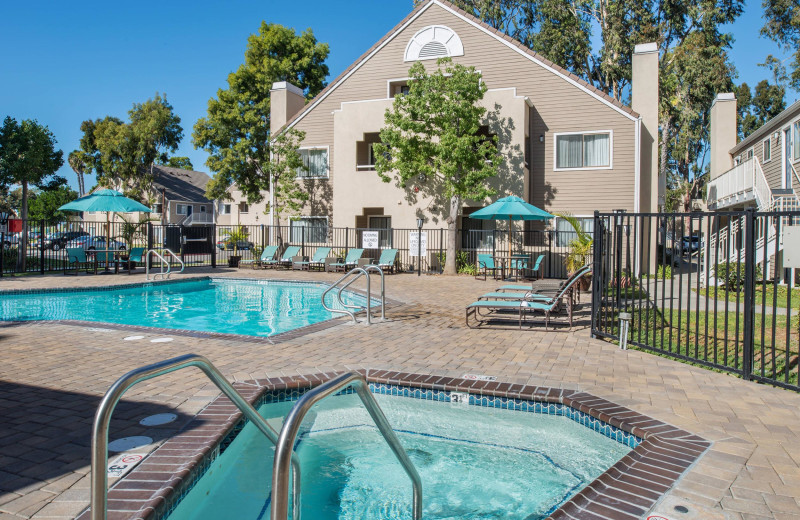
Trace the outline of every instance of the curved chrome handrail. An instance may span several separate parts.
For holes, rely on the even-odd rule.
[[[272,491],[271,520],[288,520],[288,482],[292,450],[302,422],[308,411],[318,402],[350,386],[354,386],[359,397],[381,433],[412,482],[413,495],[412,518],[418,520],[422,518],[422,484],[418,473],[381,409],[370,392],[365,378],[357,372],[345,373],[309,391],[301,397],[286,416],[276,445],[272,478]]]
[[[127,390],[140,382],[185,368],[198,367],[270,441],[277,446],[278,434],[258,413],[253,406],[242,397],[212,363],[202,355],[188,354],[135,369],[120,377],[109,389],[103,397],[96,412],[92,428],[90,501],[91,507],[90,515],[92,520],[107,520],[107,506],[108,480],[107,476],[108,456],[108,432],[110,419],[116,405]],[[290,447],[288,456],[293,470],[292,488],[293,500],[293,518],[300,519],[300,472],[299,459]]]
[[[376,271],[380,274],[381,282],[381,320],[385,321],[386,317],[385,316],[385,274],[379,266],[375,265],[368,265],[363,268],[368,272],[371,271]],[[367,305],[371,308],[371,298]]]
[[[165,249],[166,252],[170,255],[177,260],[181,267],[180,271],[178,271],[178,273],[182,273],[185,269],[185,265],[181,258],[177,256],[174,252],[169,249]]]
[[[348,286],[360,277],[367,274],[368,286],[369,291],[369,277],[367,272],[363,269],[359,267],[356,267],[346,273],[339,279],[328,287],[322,294],[322,302],[323,308],[332,313],[340,313],[348,315],[351,317],[354,323],[358,322],[354,313],[346,309],[361,309],[361,306],[357,306],[344,304],[341,299],[341,293],[344,288]],[[341,305],[346,308],[342,309],[333,308],[328,306],[325,301],[325,296],[340,283],[352,275],[354,273],[359,273],[359,276],[349,282],[338,292],[337,296]]]
[[[171,270],[171,267],[168,261],[165,260],[163,256],[159,254],[155,249],[151,249],[147,251],[146,256],[145,264],[146,270],[146,280],[150,280],[149,270],[150,266],[149,256],[151,253],[161,260],[160,268],[160,272],[154,275],[153,279],[155,280],[157,276],[161,276],[163,278],[168,278]],[[165,264],[167,268],[166,273],[164,269]]]

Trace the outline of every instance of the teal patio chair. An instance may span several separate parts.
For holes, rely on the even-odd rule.
[[[376,265],[383,270],[387,270],[393,274],[395,270],[395,264],[398,251],[397,249],[386,249],[382,251],[382,252],[377,264]]]
[[[332,248],[330,247],[318,247],[310,261],[293,262],[293,268],[298,268],[301,270],[310,270],[315,267],[324,268],[325,260],[329,255]]]
[[[478,254],[477,263],[478,274],[475,277],[477,280],[481,275],[482,272],[484,282],[487,278],[487,272],[491,271],[493,275],[493,278],[496,278],[496,273],[501,269],[498,267],[496,267],[493,256],[490,254]]]
[[[281,256],[276,265],[277,266],[285,268],[291,268],[293,260],[299,253],[301,248],[300,246],[288,246]]]
[[[127,266],[128,274],[131,274],[133,268],[138,264],[145,263],[146,259],[145,250],[147,248],[141,247],[130,248],[132,249],[129,251]]]
[[[265,247],[258,259],[254,259],[242,260],[238,263],[240,268],[242,265],[252,265],[252,268],[255,269],[270,261],[274,259],[278,249],[278,246],[274,245],[270,245]]]
[[[337,271],[347,271],[351,268],[357,266],[360,258],[362,257],[364,250],[363,248],[354,248],[349,250],[344,261],[335,263],[328,264],[330,270]]]
[[[88,274],[94,263],[89,261],[87,257],[86,252],[83,248],[66,248],[67,261],[64,264],[64,275],[68,275],[68,267],[74,267],[74,274],[77,276],[82,265]]]

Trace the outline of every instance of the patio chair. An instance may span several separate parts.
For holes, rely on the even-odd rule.
[[[132,274],[132,268],[135,267],[135,264],[144,263],[146,260],[144,252],[146,248],[140,247],[135,247],[130,250],[128,257],[127,266],[128,274]]]
[[[531,270],[532,275],[536,279],[541,279],[542,277],[541,264],[545,256],[544,254],[540,254],[537,258]]]
[[[573,323],[573,308],[570,293],[581,278],[591,271],[587,270],[581,274],[572,278],[554,297],[548,298],[533,294],[527,294],[521,298],[515,299],[480,299],[490,295],[484,295],[466,307],[466,323],[468,327],[475,328],[470,323],[470,316],[474,317],[480,327],[484,321],[480,318],[499,319],[508,318],[508,314],[502,315],[504,311],[518,310],[517,317],[520,329],[527,313],[532,313],[536,311],[541,311],[545,313],[545,328],[548,329],[550,314],[558,310],[562,300],[567,295],[571,301],[566,305],[567,309],[570,329]],[[484,315],[480,314],[481,309],[488,310],[490,314]],[[506,293],[497,293],[502,295]]]
[[[281,254],[279,259],[273,263],[274,267],[278,267],[291,268],[293,261],[294,257],[296,257],[300,251],[300,246],[288,246],[285,251]]]
[[[510,284],[504,285],[498,288],[497,291],[510,291],[527,292],[532,291],[540,294],[544,294],[547,292],[555,294],[565,285],[571,282],[576,277],[581,276],[591,269],[591,265],[585,265],[572,274],[565,280],[559,282],[551,288],[544,289],[540,287],[537,287],[538,282],[534,282],[530,284]]]
[[[389,272],[394,273],[395,267],[396,258],[398,253],[398,249],[386,249],[382,251],[382,252],[377,264],[376,265],[384,271],[388,270]]]
[[[487,278],[487,272],[492,271],[493,276],[496,280],[496,273],[501,269],[495,266],[494,257],[490,254],[478,254],[477,263],[478,273],[475,277],[477,280],[481,275],[482,271],[484,282]]]
[[[335,271],[347,271],[351,268],[357,266],[360,258],[362,257],[364,250],[363,248],[355,248],[349,250],[344,261],[340,262],[332,263],[328,264],[329,268]]]
[[[311,270],[311,268],[317,266],[324,267],[326,258],[327,258],[332,248],[330,247],[318,247],[310,261],[293,262],[293,268],[304,270]]]
[[[239,268],[243,265],[252,265],[252,268],[255,269],[261,266],[265,263],[274,259],[277,252],[278,246],[274,245],[270,245],[265,247],[258,259],[239,260]]]
[[[68,267],[74,266],[74,274],[77,276],[82,265],[85,268],[87,273],[93,268],[93,262],[90,262],[86,255],[86,251],[82,248],[66,248],[67,259],[64,265],[64,275],[68,275]]]

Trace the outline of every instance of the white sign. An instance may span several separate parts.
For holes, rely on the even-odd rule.
[[[119,456],[108,465],[108,477],[120,477],[124,475],[143,459],[146,454],[124,454]]]
[[[367,249],[379,249],[379,231],[362,231],[362,248]]]
[[[783,230],[784,260],[784,268],[800,268],[800,226],[785,226]]]
[[[418,242],[418,238],[419,232],[413,231],[409,233],[409,256],[414,257],[420,256],[425,257],[427,254],[427,232],[422,231],[421,236],[421,253],[420,250],[420,245]]]

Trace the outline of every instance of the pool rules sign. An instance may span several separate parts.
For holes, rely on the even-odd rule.
[[[414,257],[420,256],[425,257],[427,253],[427,232],[421,232],[421,244],[419,242],[420,236],[419,238],[420,232],[414,231],[409,232],[409,256]],[[422,250],[420,252],[420,245]]]

